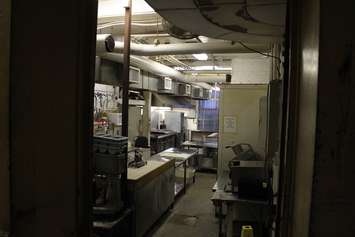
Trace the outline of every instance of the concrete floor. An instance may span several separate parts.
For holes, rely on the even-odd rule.
[[[202,173],[197,173],[196,182],[188,188],[187,193],[179,198],[175,204],[173,209],[166,214],[162,219],[148,235],[150,237],[201,237],[218,237],[218,221],[214,215],[214,208],[212,203],[210,200],[212,193],[211,189],[216,181],[216,174]]]

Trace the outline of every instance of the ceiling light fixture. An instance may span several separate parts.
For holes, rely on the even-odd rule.
[[[208,60],[208,55],[204,53],[200,53],[202,54],[193,54],[193,55],[197,60],[204,61]]]

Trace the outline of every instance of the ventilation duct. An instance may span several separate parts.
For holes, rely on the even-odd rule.
[[[238,43],[233,44],[229,42],[209,42],[205,43],[192,43],[170,44],[162,44],[158,45],[148,44],[139,44],[131,43],[131,55],[148,56],[171,55],[197,54],[202,53],[213,54],[222,53],[220,54],[229,53],[250,53],[251,51],[245,47]],[[271,47],[270,45],[254,44],[246,44],[247,47],[263,52],[269,52]],[[118,53],[123,53],[124,46],[123,42],[116,41],[114,51]]]
[[[198,35],[192,34],[178,27],[171,24],[167,21],[163,19],[162,22],[163,29],[171,36],[176,38],[185,40],[192,39],[198,37]]]
[[[196,82],[196,83],[200,82],[209,83],[225,83],[226,81],[226,76],[224,75],[217,75],[205,76],[199,75],[201,76],[191,76],[190,79],[191,82]]]
[[[282,40],[285,28],[286,5],[287,1],[283,0],[276,1],[272,0],[265,0],[261,1],[255,0],[231,0],[227,1],[213,0],[186,0],[172,1],[150,0],[145,1],[162,17],[177,27],[194,34],[206,36],[213,38],[235,41],[256,42],[262,43],[267,42],[279,42]]]
[[[96,55],[100,55],[107,52],[113,52],[113,51],[115,47],[115,42],[113,37],[109,34],[97,34],[96,37]]]
[[[193,108],[192,104],[192,100],[188,98],[182,97],[176,97],[162,94],[156,93],[152,93],[152,100],[151,104],[152,106],[163,107],[185,108]]]
[[[158,76],[167,77],[169,77],[181,82],[188,83],[190,83],[194,81],[194,80],[198,80],[199,83],[195,83],[202,87],[206,89],[211,89],[212,87],[206,83],[197,79],[200,77],[194,77],[187,75],[184,74],[172,68],[162,64],[154,61],[147,58],[135,56],[131,56],[130,61],[131,65],[139,68],[142,70],[149,72]],[[103,58],[112,61],[120,63],[123,63],[123,54],[111,53],[107,53],[102,55]]]

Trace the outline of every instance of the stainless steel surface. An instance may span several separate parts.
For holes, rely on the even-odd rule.
[[[175,196],[177,196],[181,194],[182,193],[186,193],[187,183],[187,168],[191,161],[192,165],[190,166],[194,166],[192,159],[193,158],[194,158],[197,153],[196,151],[180,149],[176,148],[171,148],[166,150],[151,157],[151,159],[162,160],[175,160],[175,167],[177,168],[182,166],[184,170],[183,180],[183,184],[176,183],[175,186]],[[195,171],[196,170],[191,171],[194,173]],[[194,181],[194,176],[193,179]]]
[[[262,225],[267,224],[270,217],[272,213],[271,208],[268,201],[256,200],[243,199],[239,197],[237,193],[226,192],[226,186],[230,185],[230,181],[228,172],[224,172],[219,174],[218,179],[216,183],[213,188],[214,192],[211,199],[216,208],[216,214],[218,218],[219,222],[219,236],[230,237],[234,236],[233,233],[235,232],[233,223],[237,221],[248,221],[257,222]]]
[[[172,96],[164,94],[159,93],[153,93],[152,100],[152,106],[163,107],[173,107],[192,108],[194,107],[193,102],[190,98],[184,97]]]
[[[115,46],[115,42],[112,36],[113,35],[107,34],[97,34],[96,37],[96,55],[101,55],[102,53],[111,52],[114,50]]]
[[[206,157],[198,157],[198,165],[200,169],[217,169],[217,160],[212,158]]]
[[[218,149],[218,143],[216,142],[212,142],[196,141],[184,141],[186,142],[182,143],[182,146],[190,147],[201,148],[205,147],[209,148]]]
[[[179,162],[188,160],[194,156],[195,156],[197,152],[192,150],[181,149],[175,148],[170,148],[166,150],[153,156],[152,155],[152,159],[166,159],[168,160],[175,159],[175,160],[178,164]],[[184,155],[184,157],[180,156],[183,155]]]
[[[182,147],[186,147],[188,149],[192,148],[193,149],[197,149],[198,152],[197,157],[197,165],[198,169],[204,169],[215,170],[217,169],[218,161],[218,146],[217,142],[193,141],[186,141],[182,143]]]
[[[163,215],[174,202],[174,194],[175,182],[174,167],[173,167],[161,174],[145,185],[131,193],[131,195],[133,202],[135,214],[134,217],[134,230],[135,232],[133,236],[138,237],[144,236],[145,232]]]
[[[165,119],[166,129],[173,131],[180,134],[184,133],[184,113],[181,112],[167,111],[165,113]]]

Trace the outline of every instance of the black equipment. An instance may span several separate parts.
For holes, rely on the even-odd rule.
[[[149,148],[148,144],[148,140],[147,137],[143,136],[137,136],[135,140],[135,147],[140,148]]]
[[[94,162],[95,174],[93,180],[94,189],[93,187],[95,201],[94,199],[93,211],[95,218],[107,218],[115,215],[122,210],[126,202],[124,199],[125,194],[121,192],[125,190],[127,173],[127,152],[128,140],[126,137],[105,135],[98,135],[93,138],[94,156]]]
[[[236,157],[230,161],[228,165],[230,170],[231,187],[232,185],[231,191],[237,193],[240,198],[247,199],[255,199],[268,200],[271,189],[267,176],[267,173],[265,167],[265,160],[259,160],[259,156],[254,151],[250,144],[237,144],[237,145],[226,147],[231,148],[236,155]]]

